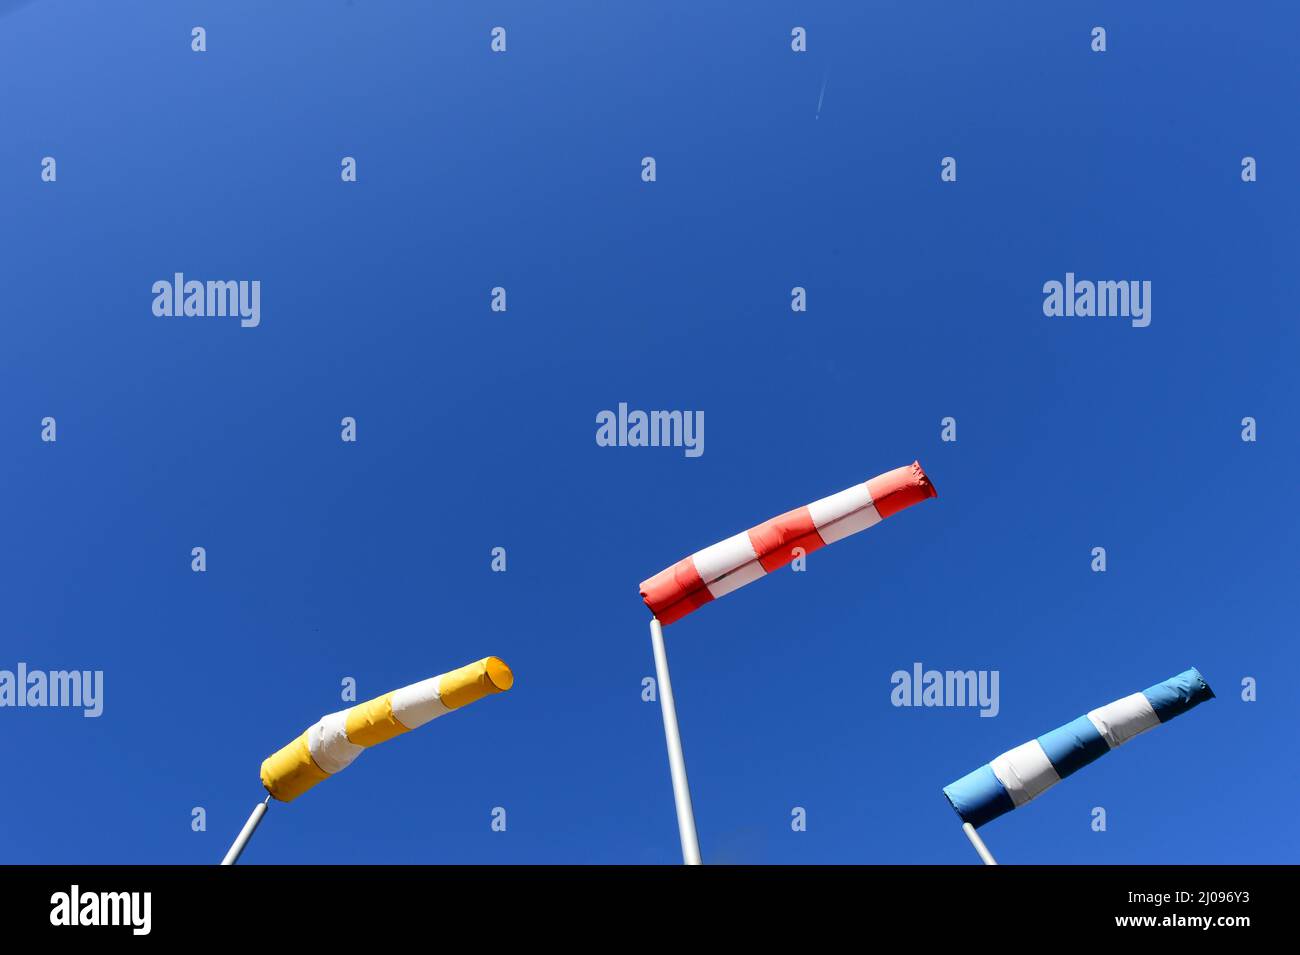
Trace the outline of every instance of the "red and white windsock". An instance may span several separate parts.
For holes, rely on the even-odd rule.
[[[663,626],[675,622],[706,603],[731,592],[793,561],[800,550],[805,554],[866,529],[901,510],[938,494],[918,461],[781,515],[693,554],[639,585],[644,602]]]

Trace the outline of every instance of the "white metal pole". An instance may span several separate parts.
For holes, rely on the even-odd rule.
[[[650,625],[651,638],[655,661],[659,699],[660,699],[684,865],[701,865],[701,857],[677,719],[661,625],[657,619],[652,619]]]
[[[963,830],[981,858],[985,865],[998,865],[998,864],[971,823],[963,823]]]
[[[256,830],[267,809],[271,797],[268,795],[264,801],[256,806],[223,859],[221,865],[235,865],[246,845]]]

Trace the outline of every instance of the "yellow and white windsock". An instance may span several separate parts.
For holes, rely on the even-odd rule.
[[[264,760],[261,767],[261,781],[272,797],[288,803],[319,783],[350,765],[363,749],[385,741],[489,695],[509,690],[513,684],[513,673],[501,659],[491,656],[463,667],[402,688],[344,710],[324,716],[292,742]]]

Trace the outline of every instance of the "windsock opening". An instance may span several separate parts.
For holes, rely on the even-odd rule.
[[[269,794],[278,801],[290,802],[327,778],[328,774],[317,765],[310,754],[308,740],[308,732],[303,732],[299,737],[264,760],[260,772],[261,782]]]
[[[442,704],[453,710],[492,694],[506,691],[512,687],[514,679],[512,671],[503,661],[495,657],[488,657],[442,676],[439,690]]]
[[[987,764],[944,788],[943,793],[951,807],[963,822],[978,828],[1015,808],[1012,800],[994,773],[990,765]]]
[[[485,659],[487,674],[497,691],[506,691],[512,688],[514,681],[513,673],[506,663],[493,655]]]

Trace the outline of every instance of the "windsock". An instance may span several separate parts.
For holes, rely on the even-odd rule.
[[[1123,698],[1092,711],[1040,737],[1011,750],[946,787],[942,790],[963,822],[978,827],[1034,799],[1056,783],[1129,740],[1215,696],[1198,670],[1194,667],[1144,691]]]
[[[350,765],[363,749],[385,741],[486,696],[508,690],[513,684],[513,673],[499,658],[490,656],[466,666],[396,690],[356,706],[324,716],[299,737],[263,761],[260,776],[266,790],[278,801],[290,802],[314,786]]]
[[[693,554],[640,584],[641,598],[663,626],[674,622],[702,606],[792,562],[799,548],[805,554],[866,529],[901,510],[937,494],[918,461],[781,515]]]

